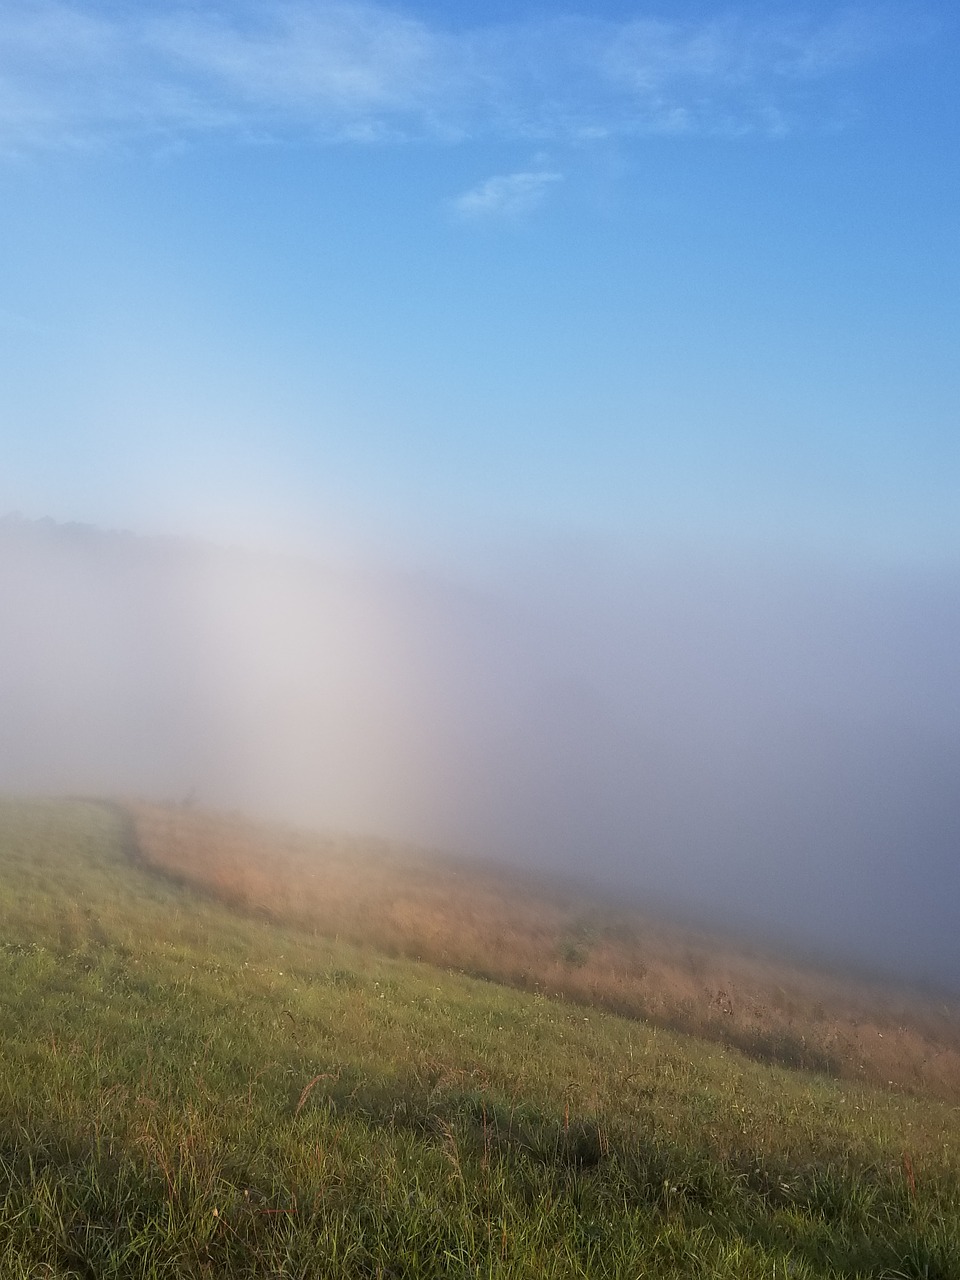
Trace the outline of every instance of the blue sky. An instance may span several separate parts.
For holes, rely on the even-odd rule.
[[[907,563],[955,562],[960,532],[960,185],[957,15],[948,4],[673,5],[373,4],[262,0],[229,4],[5,0],[0,19],[0,509],[132,527],[363,548],[414,559],[474,556],[488,547],[564,538]]]

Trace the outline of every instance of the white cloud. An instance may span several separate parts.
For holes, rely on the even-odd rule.
[[[405,110],[416,104],[423,88],[433,81],[437,40],[422,23],[371,4],[333,3],[312,7],[280,3],[255,13],[253,22],[225,21],[222,12],[193,11],[170,14],[148,25],[145,35],[154,49],[185,73],[209,77],[219,89],[242,100],[296,113]]]
[[[540,170],[493,176],[456,198],[452,203],[457,214],[466,219],[517,218],[531,211],[542,201],[549,186],[561,180],[561,173]]]
[[[855,65],[917,40],[917,17],[897,19],[898,10],[849,9],[818,19],[793,15],[761,20],[732,13],[706,21],[650,20],[615,21],[573,16],[445,30],[393,7],[356,0],[241,0],[226,7],[202,0],[119,6],[88,0],[5,0],[0,15],[0,150],[25,150],[40,146],[93,145],[160,135],[165,141],[215,129],[243,137],[306,130],[320,139],[375,140],[399,136],[492,137],[562,141],[663,132],[711,133],[780,132],[799,121],[831,115],[827,83]]]

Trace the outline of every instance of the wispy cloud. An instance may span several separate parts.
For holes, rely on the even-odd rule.
[[[562,179],[561,173],[541,170],[492,176],[459,196],[452,203],[455,212],[462,218],[469,220],[504,219],[514,219],[528,213],[541,203],[549,187]]]
[[[154,49],[182,74],[198,77],[232,100],[294,116],[404,112],[421,107],[423,97],[437,77],[439,42],[422,23],[377,6],[354,3],[332,3],[313,7],[282,3],[248,11],[248,21],[226,20],[221,11],[193,11],[165,16],[147,25],[145,35]]]
[[[763,20],[732,12],[703,22],[642,19],[619,21],[572,16],[445,30],[397,8],[355,0],[241,0],[227,7],[205,0],[120,6],[89,0],[6,0],[0,15],[0,148],[13,152],[41,146],[86,146],[153,135],[181,138],[212,129],[238,135],[306,131],[319,139],[374,140],[395,136],[500,137],[562,141],[654,133],[778,132],[829,111],[829,86],[851,68],[916,40],[917,21],[897,18],[898,10],[843,9],[825,17],[782,16]]]

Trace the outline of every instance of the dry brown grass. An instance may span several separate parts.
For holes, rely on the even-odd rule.
[[[131,806],[137,855],[144,865],[212,894],[237,909],[404,956],[637,1017],[733,1045],[752,1056],[934,1095],[960,1103],[960,1007],[945,1001],[800,966],[738,942],[589,900],[541,879],[373,840],[309,834],[222,816],[140,804]]]

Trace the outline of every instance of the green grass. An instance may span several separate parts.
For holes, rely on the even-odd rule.
[[[575,1277],[923,1277],[960,1278],[960,1112],[943,1103],[758,1065],[733,1051],[630,1021],[234,915],[129,863],[123,814],[95,804],[0,803],[0,1277]]]

